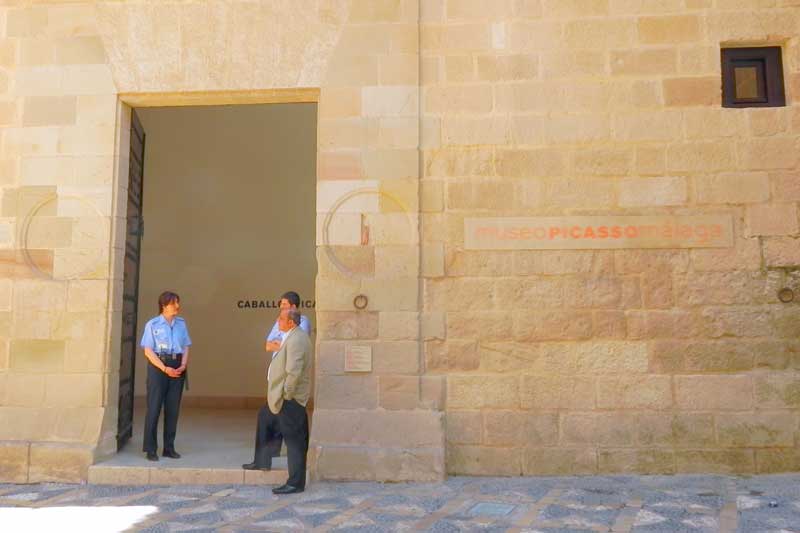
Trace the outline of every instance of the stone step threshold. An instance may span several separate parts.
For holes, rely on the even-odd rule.
[[[107,465],[101,463],[90,466],[88,470],[88,483],[96,485],[205,485],[228,484],[263,485],[283,485],[288,477],[287,469],[276,469],[268,471],[248,471],[241,468],[215,468],[123,466]]]

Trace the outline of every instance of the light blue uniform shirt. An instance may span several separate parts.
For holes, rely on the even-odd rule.
[[[162,315],[158,315],[147,322],[145,326],[142,338],[140,344],[142,348],[149,348],[154,352],[158,354],[174,354],[183,353],[185,348],[192,344],[184,319],[178,316],[173,319],[172,326]]]
[[[277,341],[282,342],[285,334],[289,332],[284,332],[280,331],[278,321],[277,319],[272,329],[267,336],[266,339],[267,342]],[[311,335],[311,328],[310,323],[307,317],[302,314],[299,327],[304,330],[307,334]]]

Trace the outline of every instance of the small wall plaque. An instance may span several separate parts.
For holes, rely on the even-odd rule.
[[[345,349],[345,372],[372,372],[372,346],[356,345],[347,345]]]

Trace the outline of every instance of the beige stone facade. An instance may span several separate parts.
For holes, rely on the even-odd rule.
[[[131,106],[318,101],[318,240],[316,383],[311,465],[314,476],[326,479],[433,480],[449,474],[583,474],[605,472],[775,472],[799,469],[800,307],[778,301],[779,289],[800,290],[800,236],[798,232],[800,107],[800,4],[795,0],[258,0],[8,1],[0,9],[0,270],[0,481],[85,480],[88,465],[115,452],[128,135]],[[728,214],[734,222],[734,247],[717,249],[615,250],[465,250],[464,218],[486,216],[697,215]],[[789,106],[763,109],[723,109],[720,96],[720,46],[781,45]],[[372,346],[372,372],[344,372],[347,345]],[[354,310],[353,299],[361,293],[369,298],[365,310]]]

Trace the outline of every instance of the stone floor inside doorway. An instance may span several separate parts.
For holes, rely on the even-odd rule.
[[[135,409],[133,435],[129,442],[116,455],[89,467],[89,482],[93,484],[205,484],[268,484],[285,481],[287,477],[285,447],[282,456],[273,459],[273,472],[243,471],[241,465],[253,460],[255,428],[258,408],[236,409],[182,408],[180,416],[175,445],[182,457],[177,460],[161,457],[158,462],[149,462],[142,452],[144,406]],[[159,422],[158,439],[162,446],[162,418]]]
[[[148,532],[201,531],[245,532],[254,531],[336,531],[361,532],[421,531],[438,532],[540,532],[544,533],[611,532],[726,532],[759,533],[800,531],[800,474],[749,477],[713,476],[614,476],[543,478],[490,478],[454,477],[437,484],[315,483],[303,494],[275,497],[265,485],[66,485],[60,484],[0,485],[0,529],[5,532],[26,531],[144,531]]]

